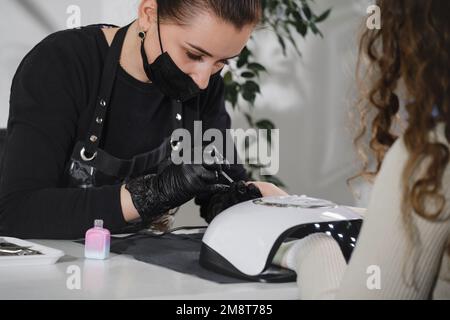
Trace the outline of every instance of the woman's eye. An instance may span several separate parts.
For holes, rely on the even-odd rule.
[[[202,56],[196,55],[188,51],[187,50],[186,54],[188,58],[194,61],[200,61],[202,60]]]

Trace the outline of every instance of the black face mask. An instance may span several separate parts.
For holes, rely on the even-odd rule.
[[[141,53],[143,61],[144,70],[147,76],[158,88],[163,94],[173,99],[183,102],[188,100],[194,97],[200,93],[200,89],[190,76],[183,72],[174,62],[168,53],[164,52],[161,40],[160,32],[159,13],[158,16],[157,24],[160,47],[162,53],[151,65],[148,61],[144,46],[145,33],[139,33],[142,40],[141,45]]]

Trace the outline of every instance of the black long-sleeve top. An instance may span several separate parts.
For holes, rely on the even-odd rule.
[[[105,226],[113,232],[120,230],[127,225],[122,212],[120,200],[120,184],[103,186],[85,189],[67,187],[65,173],[75,142],[85,140],[94,110],[93,109],[108,45],[100,26],[96,26],[60,31],[50,35],[34,47],[21,62],[12,82],[7,135],[0,176],[0,234],[24,238],[43,238],[66,239],[82,237],[93,224],[94,219],[103,219]],[[117,158],[127,159],[156,147],[172,132],[172,124],[169,99],[163,96],[153,84],[140,82],[119,67],[102,139],[102,148]],[[224,107],[224,86],[221,76],[211,77],[209,87],[201,93],[199,100],[188,101],[185,105],[185,120],[188,126],[193,125],[194,115],[199,111],[204,131],[209,128],[225,129],[230,127],[230,118]],[[245,179],[245,169],[240,165],[234,165],[229,173],[235,179]]]

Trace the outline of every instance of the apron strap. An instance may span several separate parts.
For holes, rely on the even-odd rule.
[[[98,148],[104,126],[107,108],[109,107],[114,84],[115,82],[118,65],[120,60],[121,50],[127,31],[130,25],[119,29],[116,33],[107,54],[102,75],[100,88],[98,94],[94,115],[87,135],[85,149],[83,158],[88,160],[95,156]]]
[[[88,163],[89,165],[106,174],[112,176],[122,179],[126,179],[133,176],[138,176],[146,173],[150,170],[156,168],[169,159],[173,149],[177,147],[176,141],[172,141],[171,137],[169,136],[162,142],[160,146],[148,152],[137,155],[128,160],[122,159],[115,157],[104,150],[99,148],[96,149],[95,157],[88,161],[85,160],[86,154],[86,150],[85,143],[80,141],[75,146],[73,151],[72,158],[82,162]],[[181,103],[173,100],[172,105],[172,111],[173,125],[174,129],[182,128],[184,123],[183,114],[183,107]]]
[[[122,179],[126,179],[132,176],[136,176],[144,174],[150,169],[155,168],[158,164],[163,162],[171,151],[170,139],[166,139],[159,147],[149,152],[137,155],[129,160],[120,159],[115,157],[101,149],[97,149],[97,153],[95,158],[89,162],[89,165],[95,168],[105,174]],[[84,162],[83,155],[84,143],[80,141],[75,145],[73,155],[72,154],[73,159]]]
[[[87,136],[86,141],[77,143],[74,148],[72,157],[108,175],[123,179],[144,174],[150,170],[156,168],[161,164],[168,160],[172,151],[177,147],[177,141],[172,141],[170,136],[163,140],[160,146],[148,152],[134,156],[132,159],[127,160],[118,158],[111,155],[98,147],[101,139],[107,111],[110,104],[118,66],[120,62],[121,49],[128,29],[131,24],[127,26],[119,29],[116,33],[106,56],[99,90],[93,118]],[[172,100],[172,126],[173,130],[183,128],[185,124],[182,101]]]

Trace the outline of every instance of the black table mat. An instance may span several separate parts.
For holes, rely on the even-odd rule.
[[[183,234],[172,234],[174,233],[161,236],[157,236],[137,234],[122,238],[116,237],[111,237],[111,252],[118,254],[126,254],[135,258],[136,260],[160,266],[179,272],[199,277],[200,278],[222,284],[244,283],[249,281],[220,274],[203,268],[199,263],[200,250],[202,241],[203,233]],[[80,243],[84,243],[84,241],[76,241]]]

